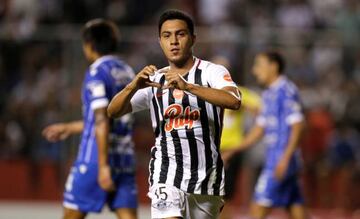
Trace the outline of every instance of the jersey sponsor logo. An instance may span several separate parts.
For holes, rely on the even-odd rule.
[[[232,79],[230,74],[229,73],[225,73],[227,74],[224,74],[223,78],[225,81],[232,82]]]
[[[188,106],[184,109],[182,105],[178,104],[171,104],[165,111],[165,119],[167,119],[165,126],[165,131],[169,132],[173,130],[174,129],[180,129],[184,128],[191,129],[193,126],[194,121],[198,120],[200,117],[200,111],[197,109],[191,111],[191,110],[190,106]]]
[[[173,94],[174,98],[180,100],[183,98],[184,94],[184,92],[183,91],[178,89],[174,89]]]

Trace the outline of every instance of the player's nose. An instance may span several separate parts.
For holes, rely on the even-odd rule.
[[[170,39],[170,44],[173,45],[177,45],[178,43],[179,42],[177,37],[176,36],[172,36]]]

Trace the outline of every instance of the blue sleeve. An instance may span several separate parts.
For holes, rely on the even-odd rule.
[[[303,121],[304,117],[302,111],[299,95],[297,91],[284,91],[283,96],[282,94],[283,99],[282,101],[284,116],[286,123],[289,125]]]
[[[95,69],[91,69],[89,72],[86,82],[85,87],[89,95],[88,97],[89,97],[90,108],[93,110],[106,107],[109,103],[109,100],[107,96],[108,96],[106,92],[108,90],[106,89],[107,83],[105,77],[105,72],[101,68],[97,68]]]

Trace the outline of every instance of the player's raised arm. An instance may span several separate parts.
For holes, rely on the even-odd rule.
[[[157,69],[154,65],[149,65],[142,69],[136,76],[131,83],[130,83],[112,99],[107,109],[107,115],[110,117],[119,117],[132,111],[130,100],[139,89],[145,88],[149,86],[154,86],[159,88],[160,84],[153,82],[148,78],[153,75]]]
[[[76,121],[65,123],[59,123],[53,124],[48,126],[43,129],[42,134],[48,141],[52,142],[56,142],[62,140],[64,140],[73,134],[78,134],[82,132],[84,125],[83,126],[83,121],[79,120],[80,121]]]
[[[231,79],[229,74],[225,68],[217,66],[216,70],[220,69],[221,72],[215,72],[212,80],[209,81],[215,85],[211,87],[200,86],[196,84],[188,83],[181,75],[174,71],[169,70],[169,71],[165,73],[166,80],[168,81],[167,87],[171,87],[189,92],[212,104],[225,108],[236,110],[240,109],[241,103],[241,97],[240,92]],[[226,83],[222,83],[223,80]]]
[[[235,87],[225,87],[221,89],[210,88],[201,86],[194,84],[187,84],[185,90],[195,95],[208,102],[221,107],[230,109],[237,110],[240,108],[241,104],[241,100],[239,90]]]

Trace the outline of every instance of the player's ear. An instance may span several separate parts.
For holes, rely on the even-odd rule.
[[[191,36],[192,40],[192,45],[194,45],[196,41],[197,38],[195,34]]]
[[[161,39],[159,35],[158,40],[158,42],[161,48],[163,49],[161,42]]]

